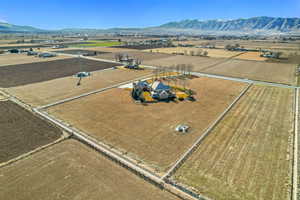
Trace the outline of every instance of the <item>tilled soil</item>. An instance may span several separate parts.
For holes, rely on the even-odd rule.
[[[46,62],[32,63],[17,65],[12,65],[5,67],[0,67],[0,86],[5,88],[18,86],[23,85],[50,80],[54,79],[73,75],[81,71],[93,71],[105,69],[110,68],[117,65],[117,64],[110,63],[80,58],[72,58],[68,59],[58,60]]]
[[[57,128],[43,120],[39,118],[23,108],[14,103],[10,101],[0,101],[0,163],[7,161],[32,150],[40,146],[45,145],[54,141],[61,136],[61,131]]]

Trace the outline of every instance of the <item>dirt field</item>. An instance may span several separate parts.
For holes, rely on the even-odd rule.
[[[40,82],[73,75],[81,71],[92,71],[110,68],[118,64],[115,64],[97,61],[87,59],[79,58],[72,58],[68,59],[58,60],[46,62],[32,63],[2,67],[0,67],[0,86],[5,88],[9,87],[13,87],[33,83]]]
[[[52,52],[61,53],[75,55],[86,55],[84,54],[92,55],[96,52],[96,54],[101,54],[106,53],[108,52],[96,51],[82,49],[68,49],[66,50],[57,50]]]
[[[134,199],[157,200],[173,200],[178,199],[166,191],[163,191],[123,168],[114,163],[88,147],[74,140],[68,140],[59,143],[11,165],[0,169],[0,199],[22,200],[26,199],[37,200],[71,199],[82,200],[97,200],[101,199],[110,200],[130,200]]]
[[[173,66],[179,64],[191,64],[194,66],[193,70],[196,71],[200,71],[204,69],[209,68],[219,63],[225,62],[226,60],[227,59],[217,58],[212,58],[193,56],[189,56],[178,55],[174,56],[165,58],[149,60],[144,61],[143,64],[153,66],[166,66],[168,67]]]
[[[41,58],[33,56],[28,56],[25,54],[4,54],[0,55],[0,67],[2,66],[13,65],[30,63],[34,63],[41,62],[58,60],[67,58],[69,57],[63,56],[58,56],[50,58]]]
[[[245,52],[245,53],[240,55],[234,58],[239,59],[250,60],[259,61],[263,61],[267,60],[267,58],[261,57],[260,58],[261,53],[259,52]]]
[[[299,41],[295,42],[294,41],[286,43],[270,40],[192,40],[190,41],[184,41],[174,42],[174,44],[185,44],[200,45],[204,43],[210,43],[215,44],[215,46],[219,48],[223,48],[228,44],[232,45],[237,44],[246,48],[255,49],[260,49],[258,48],[267,49],[278,51],[288,50],[289,51],[298,51],[299,49]]]
[[[223,200],[227,199],[234,200],[254,200],[258,199],[279,200],[286,200],[290,199],[290,191],[291,187],[290,170],[292,158],[291,151],[293,128],[293,90],[271,87],[253,86],[233,109],[224,118],[176,173],[174,178],[183,183],[192,186],[203,194],[214,199]]]
[[[127,54],[131,57],[140,59],[142,60],[142,64],[144,63],[143,61],[154,60],[164,58],[172,57],[174,56],[169,54],[163,53],[154,53],[139,51],[119,51],[121,52],[110,53],[102,54],[96,57],[109,60],[115,60],[115,55],[118,53]]]
[[[164,171],[183,154],[202,133],[231,102],[240,92],[245,86],[245,84],[220,79],[202,78],[195,78],[190,83],[190,87],[197,92],[196,98],[197,102],[177,102],[150,104],[146,106],[134,103],[130,95],[130,91],[122,89],[114,89],[86,97],[49,108],[48,112],[69,123],[73,126],[86,132],[99,140],[118,148],[139,161],[144,161],[149,164],[158,171]],[[181,134],[175,131],[175,127],[180,124],[186,124],[191,127],[191,131],[187,134]]]
[[[192,51],[196,54],[200,51],[207,51],[209,57],[226,58],[235,56],[241,53],[242,52],[228,51],[221,49],[209,49],[199,48],[181,47],[173,47],[171,48],[159,48],[155,49],[147,50],[144,51],[151,52],[149,51],[155,52],[172,54],[175,53],[184,53],[186,50],[189,56],[190,54],[191,50]]]
[[[270,63],[254,61],[232,60],[226,62],[214,67],[210,68],[206,70],[199,70],[207,73],[218,74],[228,76],[245,78],[249,79],[265,81],[272,82],[288,84],[292,85],[295,84],[295,65],[291,64],[275,63]]]
[[[0,123],[1,127],[0,134],[0,163],[7,161],[29,151],[30,151],[38,147],[52,142],[59,138],[61,134],[60,130],[51,125],[37,117],[28,111],[15,104],[10,101],[0,101]]]
[[[107,70],[103,71],[93,72],[91,76],[82,79],[80,86],[77,86],[78,78],[71,76],[52,80],[43,82],[30,84],[23,86],[14,87],[6,89],[7,92],[19,98],[23,101],[33,106],[39,106],[44,105],[58,101],[67,98],[72,97],[88,92],[126,81],[130,80],[150,74],[150,70],[134,70],[116,69],[114,70]]]

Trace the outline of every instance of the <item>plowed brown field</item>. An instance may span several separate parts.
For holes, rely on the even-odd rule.
[[[45,62],[31,63],[16,65],[0,67],[0,87],[4,87],[4,88],[17,86],[46,81],[54,79],[73,75],[81,71],[89,71],[87,72],[110,68],[117,65],[112,63],[90,60],[91,59],[75,58],[71,58],[69,59],[65,59]]]
[[[42,120],[23,108],[14,103],[10,101],[0,101],[0,163],[7,161],[32,150],[43,145],[53,142],[61,136],[61,131],[52,125]]]

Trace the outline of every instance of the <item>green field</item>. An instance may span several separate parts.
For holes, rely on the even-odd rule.
[[[113,41],[86,41],[91,43],[87,44],[81,44],[75,45],[72,47],[107,47],[121,45],[122,43],[123,42]]]

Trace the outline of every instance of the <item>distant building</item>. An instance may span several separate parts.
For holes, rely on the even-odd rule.
[[[20,50],[18,49],[12,49],[8,51],[11,53],[20,53]]]

